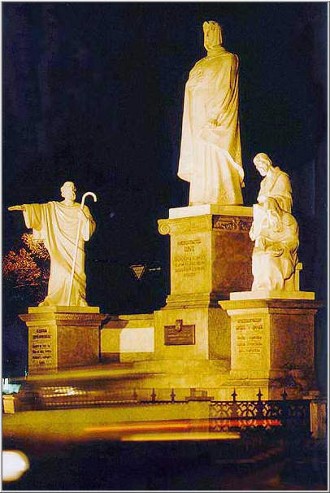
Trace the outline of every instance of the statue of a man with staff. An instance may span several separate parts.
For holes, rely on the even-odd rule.
[[[86,299],[86,283],[84,242],[90,239],[95,230],[96,224],[88,208],[84,203],[86,196],[91,195],[96,202],[96,194],[89,192],[85,193],[80,204],[76,202],[76,188],[73,182],[67,180],[61,188],[61,194],[64,200],[60,202],[54,201],[42,204],[27,204],[11,206],[8,210],[13,211],[18,210],[23,212],[26,227],[33,229],[33,236],[35,240],[42,240],[50,255],[50,275],[48,287],[48,293],[45,299],[39,306],[88,306]]]

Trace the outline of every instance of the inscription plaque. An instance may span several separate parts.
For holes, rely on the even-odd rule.
[[[207,259],[206,258],[206,254],[204,250],[202,241],[199,237],[194,239],[181,240],[177,242],[175,250],[173,256],[173,268],[176,274],[189,278],[197,275],[195,274],[203,273],[205,269]]]
[[[32,328],[29,335],[29,367],[32,369],[40,368],[41,369],[48,369],[52,368],[56,366],[55,341],[54,332],[51,328],[47,327],[40,327],[36,328]]]
[[[255,318],[251,319],[238,319],[235,324],[236,334],[236,346],[238,354],[261,354],[263,345],[263,320],[260,318]]]
[[[175,325],[168,326],[164,326],[164,335],[165,345],[195,345],[195,325],[183,325],[183,320],[179,319],[180,320],[176,320]]]

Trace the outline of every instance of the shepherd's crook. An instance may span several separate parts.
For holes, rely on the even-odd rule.
[[[79,215],[76,240],[75,247],[74,255],[72,265],[71,275],[70,282],[68,297],[67,305],[70,306],[71,296],[73,283],[75,267],[76,260],[78,248],[80,231],[81,219],[81,215]],[[84,204],[85,202],[85,198],[89,195],[93,197],[95,203],[96,201],[97,203],[97,198],[95,194],[92,192],[87,192],[83,195],[81,203],[80,210],[81,211],[83,211]]]

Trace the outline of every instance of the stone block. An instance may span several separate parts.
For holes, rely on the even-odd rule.
[[[101,332],[101,357],[102,361],[133,362],[151,359],[154,357],[154,314],[139,314],[137,315],[121,315],[111,317],[104,325]]]
[[[252,221],[252,211],[251,207],[235,206],[222,207],[205,205],[188,207],[170,210],[169,219],[158,220],[160,234],[170,234],[171,266],[171,292],[166,302],[170,307],[199,305],[210,306],[217,306],[217,300],[229,298],[230,292],[250,289],[252,284],[252,273],[251,260],[253,244],[248,235]]]
[[[30,307],[27,314],[19,315],[28,327],[28,369],[30,374],[53,372],[61,369],[92,365],[99,363],[100,343],[100,325],[105,315],[99,314],[99,307],[66,307],[55,306],[51,307]]]
[[[191,361],[192,360],[223,360],[229,363],[230,357],[230,320],[225,311],[218,308],[196,307],[183,308],[163,309],[155,312],[155,357],[158,359]]]
[[[285,388],[291,398],[300,398],[315,388],[314,347],[314,323],[317,310],[321,305],[314,300],[306,299],[242,299],[238,300],[221,301],[220,305],[227,311],[231,318],[231,376],[234,386],[255,387],[259,384],[263,387],[265,394],[265,382],[268,389],[267,398],[278,398],[280,393]]]

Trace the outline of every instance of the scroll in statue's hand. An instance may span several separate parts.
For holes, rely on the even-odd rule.
[[[8,207],[8,210],[11,211],[25,211],[25,206],[23,205],[14,205],[16,206],[12,206]]]

